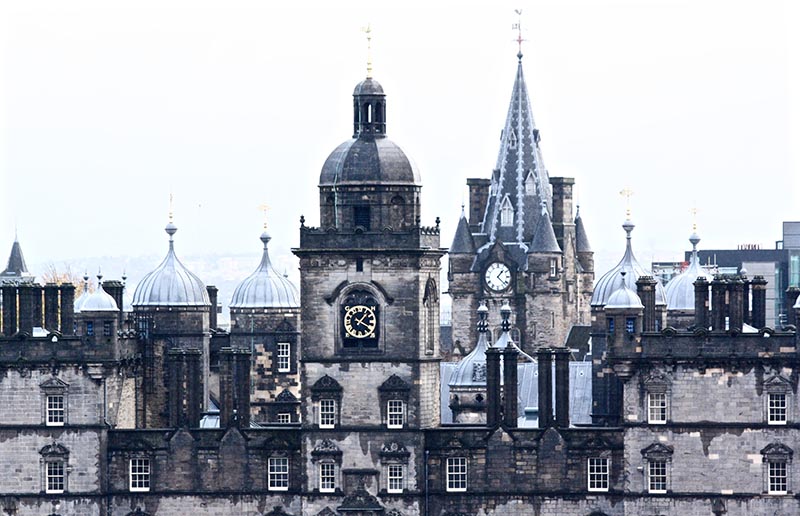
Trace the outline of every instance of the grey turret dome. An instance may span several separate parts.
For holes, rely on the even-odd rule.
[[[479,339],[476,347],[459,362],[450,379],[449,386],[454,387],[486,386],[486,352],[488,345],[486,326],[483,331],[479,331]],[[488,315],[488,309],[484,303],[478,309],[479,316],[484,320]]]
[[[605,309],[642,309],[644,308],[640,298],[636,292],[630,288],[628,286],[625,280],[626,272],[620,272],[620,276],[617,285],[617,287],[608,298],[605,305]]]
[[[169,237],[169,248],[167,256],[156,269],[149,273],[140,281],[135,290],[132,302],[132,307],[179,306],[210,306],[210,302],[206,288],[202,281],[182,264],[175,254],[173,236],[178,229],[170,222],[165,229]]]
[[[688,268],[679,275],[670,280],[665,289],[668,310],[695,310],[695,295],[694,282],[700,277],[704,277],[708,282],[712,281],[712,276],[706,273],[701,266],[697,251],[697,244],[701,241],[698,235],[694,232],[689,239],[692,244],[693,248]]]
[[[74,300],[73,305],[73,309],[74,313],[80,313],[82,307],[85,302],[91,294],[89,291],[89,278],[88,273],[85,273],[83,277],[84,283],[82,292],[80,296]]]
[[[263,252],[262,259],[256,270],[236,287],[230,303],[230,308],[270,308],[274,307],[287,308],[299,307],[299,291],[293,283],[274,269],[270,261],[268,250],[269,235],[265,231],[260,238],[263,243]]]
[[[358,83],[354,89],[353,96],[372,95],[384,95],[384,91],[382,87],[378,81],[371,77],[367,77],[366,79]]]
[[[103,289],[102,282],[102,276],[98,275],[98,288],[86,298],[82,304],[80,311],[83,312],[118,312],[119,308],[114,298]]]
[[[355,138],[347,141],[338,146],[329,156],[323,166],[320,177],[320,186],[345,185],[349,183],[363,184],[371,182],[385,184],[406,184],[421,185],[421,178],[416,166],[399,146],[387,138]]]
[[[640,265],[633,254],[631,242],[631,233],[635,226],[630,220],[626,220],[622,227],[626,232],[626,249],[622,259],[616,266],[606,273],[596,282],[591,301],[591,306],[604,306],[617,287],[617,278],[622,271],[626,273],[623,280],[630,290],[636,291],[636,282],[640,276],[652,276],[651,272]],[[666,305],[666,298],[663,286],[657,279],[655,305]]]

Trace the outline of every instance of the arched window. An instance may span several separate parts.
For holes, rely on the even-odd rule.
[[[436,282],[433,278],[429,278],[426,284],[425,292],[423,298],[423,307],[425,320],[423,326],[423,334],[422,336],[426,354],[433,354],[435,346],[435,332],[438,331],[439,313],[438,292]]]
[[[501,204],[500,211],[501,226],[507,227],[513,225],[514,217],[514,210],[508,195],[506,195],[503,200]]]

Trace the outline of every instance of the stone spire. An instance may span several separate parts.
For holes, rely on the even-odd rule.
[[[0,282],[17,282],[32,281],[33,277],[28,271],[27,266],[22,251],[21,246],[15,233],[15,240],[13,242],[6,269],[0,273]]]
[[[454,254],[466,254],[473,253],[475,250],[474,240],[468,224],[464,210],[462,205],[462,212],[460,218],[452,244],[449,250],[449,253]]]
[[[576,228],[576,251],[579,253],[588,252],[592,251],[584,225],[580,213],[580,208],[578,205],[576,212],[576,216],[574,221]]]
[[[533,239],[534,233],[540,214],[540,207],[543,201],[549,214],[552,209],[552,198],[549,187],[549,176],[544,164],[539,144],[540,136],[535,124],[528,92],[523,73],[522,62],[520,57],[504,129],[501,134],[501,144],[496,167],[493,173],[491,190],[482,224],[482,231],[488,235],[491,242],[517,243],[524,246]],[[513,219],[509,225],[509,205],[513,211]]]
[[[544,203],[542,203],[541,215],[537,223],[532,242],[528,251],[530,253],[561,253],[550,218]]]

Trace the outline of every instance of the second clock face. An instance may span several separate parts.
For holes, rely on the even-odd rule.
[[[377,319],[375,311],[372,307],[364,305],[356,305],[352,306],[345,306],[343,322],[346,336],[350,338],[361,339],[372,339],[376,337],[375,331],[377,324]]]
[[[497,292],[505,290],[510,285],[511,279],[510,269],[504,264],[499,262],[495,262],[490,264],[485,273],[485,282],[490,289]]]

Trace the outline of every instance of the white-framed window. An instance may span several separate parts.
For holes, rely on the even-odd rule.
[[[144,492],[150,490],[150,484],[151,466],[149,458],[131,458],[129,462],[129,490],[133,492]]]
[[[289,459],[286,457],[271,457],[268,461],[268,490],[275,491],[284,491],[288,490],[289,484]]]
[[[405,421],[405,405],[404,401],[395,399],[387,401],[387,428],[394,429],[403,428]]]
[[[45,489],[46,493],[62,493],[65,491],[66,481],[66,468],[64,460],[46,461],[46,479],[45,477],[46,485]]]
[[[322,462],[318,464],[319,480],[319,492],[334,492],[336,488],[336,464],[332,462]]]
[[[65,400],[63,394],[48,394],[46,397],[46,426],[63,426],[65,423]]]
[[[648,423],[653,424],[664,424],[667,422],[668,402],[668,396],[666,392],[649,392],[647,395],[647,411]]]
[[[284,342],[278,342],[277,345],[277,366],[278,372],[288,372],[291,370],[290,361],[291,352],[290,343]]]
[[[786,461],[768,461],[768,494],[787,494],[788,490],[788,465]]]
[[[508,227],[513,226],[514,220],[514,209],[508,196],[506,196],[503,200],[501,204],[500,211],[500,220],[501,226]]]
[[[608,458],[600,457],[590,457],[588,460],[588,491],[609,491],[609,479],[610,461]]]
[[[558,262],[557,258],[551,258],[550,261],[550,266],[549,275],[552,279],[553,278],[557,277],[558,273]]]
[[[446,490],[450,492],[462,492],[467,490],[467,482],[468,478],[467,461],[467,457],[451,457],[447,459],[446,466]]]
[[[667,493],[667,474],[668,462],[665,460],[648,460],[647,477],[648,493]]]
[[[336,423],[336,400],[332,399],[321,399],[319,402],[319,428],[334,428]]]
[[[787,394],[780,392],[781,393],[776,392],[774,393],[768,393],[767,420],[768,424],[773,425],[783,425],[787,424],[788,418],[788,411]]]
[[[402,493],[405,487],[405,465],[401,464],[387,464],[387,493]]]
[[[277,422],[280,423],[291,423],[291,414],[289,413],[279,413],[277,416]]]

